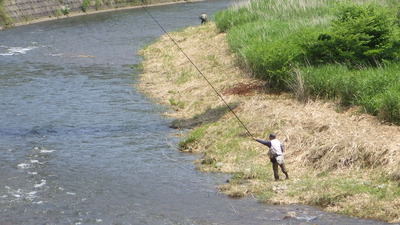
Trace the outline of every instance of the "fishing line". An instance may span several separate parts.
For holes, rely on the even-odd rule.
[[[169,38],[178,48],[184,55],[195,68],[199,73],[206,81],[209,85],[219,97],[225,104],[227,107],[233,114],[247,132],[250,137],[254,137],[253,136],[246,126],[244,124],[233,110],[216,89],[202,72],[195,64],[191,59],[183,50],[177,43],[169,34],[163,27],[155,18],[146,8],[145,5],[142,0],[142,7],[146,12],[155,22],[163,31]]]
[[[199,19],[196,17],[187,17],[181,16],[183,17],[179,16],[156,16],[154,17],[159,19],[162,18],[173,18],[188,19]]]

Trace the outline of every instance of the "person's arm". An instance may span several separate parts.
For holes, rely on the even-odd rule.
[[[254,140],[260,143],[269,147],[271,146],[271,142],[270,141],[266,141],[258,139],[254,137],[253,138]]]

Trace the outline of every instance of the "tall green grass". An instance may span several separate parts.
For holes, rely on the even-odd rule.
[[[373,115],[379,116],[381,119],[400,124],[400,77],[398,73],[400,67],[400,63],[392,63],[376,68],[365,68],[361,70],[352,70],[343,65],[333,65],[333,64],[315,67],[308,67],[301,69],[304,74],[305,82],[311,92],[312,95],[326,98],[337,99],[344,105],[359,105],[363,107],[365,111]]]
[[[274,89],[285,89],[287,82],[292,78],[289,74],[291,70],[299,61],[303,61],[301,56],[304,55],[299,45],[298,36],[294,35],[304,28],[315,25],[326,24],[329,18],[330,5],[335,5],[337,1],[327,0],[318,1],[314,0],[282,1],[263,0],[256,0],[242,6],[236,6],[229,10],[218,12],[215,16],[217,27],[222,31],[228,31],[228,40],[234,52],[238,54],[244,67],[249,68],[255,76],[269,81]]]
[[[338,99],[344,106],[355,105],[361,105],[367,112],[377,116],[386,121],[400,125],[400,82],[396,72],[400,58],[400,26],[400,2],[392,0],[378,2],[371,0],[341,1],[329,0],[253,0],[244,5],[235,6],[230,9],[219,12],[214,16],[218,28],[228,34],[227,39],[233,51],[239,56],[242,66],[250,70],[256,77],[266,80],[272,89],[288,91],[293,87],[294,80],[293,75],[299,71],[304,77],[305,86],[301,89],[309,91],[312,96]]]

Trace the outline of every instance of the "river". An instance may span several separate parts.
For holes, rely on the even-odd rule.
[[[134,89],[140,60],[136,53],[141,48],[164,33],[142,8],[137,8],[44,22],[0,31],[0,204],[0,224],[197,224],[385,224],[377,221],[361,220],[328,213],[306,206],[272,206],[258,203],[254,198],[231,199],[217,192],[216,186],[226,181],[227,175],[196,172],[193,162],[197,156],[181,153],[174,148],[179,140],[175,136],[175,130],[169,128],[171,121],[159,115],[166,109],[153,103]],[[201,23],[198,18],[200,12],[206,12],[211,17],[215,11],[226,8],[231,1],[209,1],[149,7],[150,12],[167,31]],[[283,219],[290,211],[297,215],[288,219]]]

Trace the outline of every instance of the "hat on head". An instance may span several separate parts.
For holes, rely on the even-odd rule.
[[[269,133],[269,138],[276,138],[276,134],[272,133],[270,135]]]

